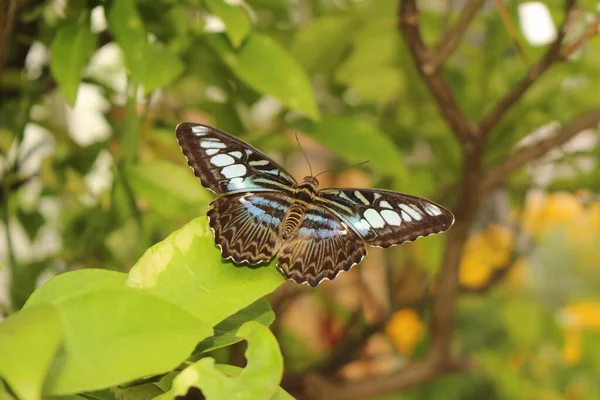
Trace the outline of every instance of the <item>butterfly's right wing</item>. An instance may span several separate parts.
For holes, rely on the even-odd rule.
[[[252,146],[220,130],[204,125],[192,123],[180,123],[176,128],[176,136],[189,165],[205,187],[218,194],[265,191],[282,191],[291,194],[296,183],[293,177],[271,159]]]
[[[280,251],[277,256],[277,266],[286,277],[300,283],[306,283],[315,288],[323,279],[333,280],[341,271],[347,271],[353,266],[360,263],[367,252],[365,242],[342,220],[325,207],[315,204],[309,204],[305,212],[304,218],[296,236],[282,243]]]

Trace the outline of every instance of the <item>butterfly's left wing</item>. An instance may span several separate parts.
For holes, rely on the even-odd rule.
[[[388,190],[374,189],[345,189],[328,189],[320,190],[316,202],[331,210],[334,214],[353,228],[360,238],[370,245],[385,248],[397,245],[407,241],[412,241],[420,237],[443,232],[450,228],[455,220],[453,214],[443,206],[422,198]]]
[[[360,263],[367,252],[365,243],[347,224],[325,207],[315,204],[309,204],[305,212],[304,218],[296,236],[283,242],[277,257],[277,266],[286,277],[300,283],[307,283],[314,288],[324,279],[332,280],[342,271],[347,271],[353,266]]]
[[[193,123],[180,123],[176,128],[176,136],[189,165],[205,187],[219,194],[265,191],[282,191],[291,194],[296,183],[293,177],[275,162],[257,149],[231,135],[209,126]]]

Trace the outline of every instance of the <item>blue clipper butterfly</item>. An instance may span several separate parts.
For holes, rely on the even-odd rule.
[[[422,198],[387,190],[355,188],[331,188],[318,190],[318,180],[312,176],[305,177],[300,184],[278,164],[252,146],[226,133],[212,127],[193,123],[180,123],[176,129],[176,136],[189,165],[204,187],[221,195],[212,201],[207,214],[216,245],[220,248],[222,258],[253,265],[267,262],[277,255],[276,265],[286,278],[315,287],[324,279],[332,280],[340,273],[361,262],[367,252],[367,245],[386,248],[448,230],[454,222],[454,215],[442,206]]]

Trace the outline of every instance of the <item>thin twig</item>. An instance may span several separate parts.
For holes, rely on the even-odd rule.
[[[561,50],[561,57],[564,59],[568,58],[571,55],[582,46],[582,44],[586,41],[599,33],[600,27],[600,15],[598,15],[593,22],[588,25],[585,30],[577,39]]]
[[[530,61],[520,42],[518,38],[517,32],[512,22],[509,14],[504,3],[500,0],[494,0],[495,5],[499,12],[500,16],[507,31],[518,53],[519,53],[525,64],[528,68],[530,65]]]
[[[9,42],[11,37],[15,19],[18,6],[18,0],[6,0],[6,2],[3,1],[0,7],[0,78],[2,75],[5,63],[8,54]]]
[[[566,124],[551,136],[530,146],[522,148],[516,151],[507,159],[491,168],[484,178],[483,187],[483,192],[487,192],[497,185],[501,183],[513,172],[518,170],[530,162],[544,155],[553,149],[564,144],[584,129],[595,128],[600,122],[600,108],[596,108],[579,115]]]
[[[533,83],[543,75],[553,63],[561,59],[561,48],[566,35],[567,27],[570,17],[571,11],[575,5],[575,0],[567,0],[565,11],[565,16],[557,37],[548,49],[540,61],[530,69],[512,89],[499,101],[494,109],[479,122],[479,131],[484,135],[489,135],[491,131],[495,128],[507,112],[511,109],[533,84]]]
[[[469,122],[459,105],[449,85],[439,70],[433,64],[430,56],[421,36],[419,25],[419,16],[415,0],[407,0],[401,1],[399,21],[400,27],[409,48],[413,57],[417,68],[429,90],[436,102],[438,109],[457,137],[465,146],[469,146],[469,144],[475,135],[474,128]]]
[[[486,0],[471,0],[467,2],[458,18],[457,22],[449,29],[445,33],[437,48],[436,55],[431,63],[431,67],[433,70],[437,70],[442,67],[446,60],[454,53],[461,42],[472,20]]]

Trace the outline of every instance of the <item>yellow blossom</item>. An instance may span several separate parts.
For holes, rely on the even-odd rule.
[[[414,310],[400,310],[394,314],[388,323],[385,329],[386,334],[390,337],[399,353],[407,356],[411,355],[415,347],[421,339],[423,332],[423,324],[418,315]]]

